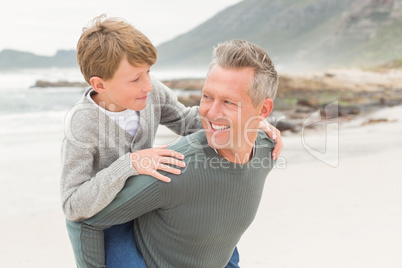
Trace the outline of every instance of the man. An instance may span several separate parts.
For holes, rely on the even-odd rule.
[[[266,176],[274,166],[271,153],[275,143],[264,134],[258,131],[260,122],[267,118],[273,107],[273,101],[278,85],[278,77],[270,58],[262,48],[246,41],[234,40],[219,45],[214,52],[214,57],[204,87],[199,111],[202,118],[204,130],[187,136],[170,148],[185,155],[186,166],[180,175],[165,174],[171,178],[171,183],[161,182],[152,177],[143,175],[128,179],[124,188],[106,208],[91,218],[82,222],[67,222],[78,267],[104,267],[104,254],[103,231],[112,225],[121,224],[136,218],[134,231],[137,245],[144,258],[147,267],[224,267],[228,262],[240,238],[255,217],[261,197]]]

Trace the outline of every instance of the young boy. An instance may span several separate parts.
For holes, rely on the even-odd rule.
[[[184,167],[183,156],[165,147],[151,148],[158,125],[163,124],[179,135],[187,135],[202,128],[198,107],[187,108],[178,102],[175,94],[154,77],[150,76],[150,68],[157,60],[157,51],[147,37],[128,23],[120,19],[112,18],[103,20],[104,16],[95,18],[91,27],[84,29],[77,45],[77,59],[84,78],[92,87],[85,92],[81,100],[71,109],[66,118],[65,135],[62,146],[62,165],[61,194],[64,213],[69,221],[78,221],[92,217],[108,205],[123,187],[128,177],[140,174],[146,174],[169,183],[169,178],[156,171],[161,170],[176,174],[181,171],[171,166]],[[133,226],[131,222],[126,224],[112,227],[105,231],[106,260],[109,268],[114,266],[119,259],[139,261],[139,267],[146,267],[139,255],[131,250],[126,252],[113,252],[113,243],[135,243],[133,236]],[[273,136],[278,133],[265,129]],[[236,250],[233,258],[238,259]],[[127,238],[119,240],[119,236]]]

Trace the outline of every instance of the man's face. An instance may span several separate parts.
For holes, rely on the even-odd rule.
[[[262,104],[260,104],[256,107],[253,106],[251,98],[248,93],[248,88],[254,77],[254,72],[251,68],[235,69],[224,69],[216,64],[210,71],[205,82],[203,93],[199,109],[202,120],[203,127],[205,131],[209,146],[216,149],[240,150],[249,146],[253,146],[254,139],[251,138],[256,136],[256,130],[258,130],[259,122],[263,119],[260,115]]]
[[[104,81],[105,92],[107,104],[115,104],[115,109],[111,109],[111,107],[106,107],[106,109],[115,111],[116,112],[128,109],[139,111],[145,108],[147,101],[147,95],[152,89],[149,72],[150,70],[150,65],[140,65],[136,67],[130,65],[126,58],[123,58],[120,63],[112,79]]]

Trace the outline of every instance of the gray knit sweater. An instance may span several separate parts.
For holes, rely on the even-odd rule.
[[[95,105],[84,97],[70,110],[66,117],[65,124],[65,136],[62,146],[62,161],[61,194],[62,206],[67,219],[74,221],[91,217],[108,205],[123,187],[128,177],[138,175],[129,158],[129,153],[142,149],[151,148],[159,124],[165,125],[179,135],[186,135],[202,128],[198,111],[198,107],[187,108],[178,102],[175,94],[154,77],[150,77],[153,90],[149,93],[146,107],[139,112],[140,119],[139,128],[134,138],[107,116]],[[89,88],[84,95],[88,94]]]
[[[208,146],[204,131],[200,131],[184,138],[170,148],[185,154],[186,167],[180,175],[167,175],[173,180],[169,183],[164,183],[144,174],[128,179],[124,188],[108,206],[93,217],[82,222],[67,222],[68,229],[78,267],[104,267],[104,255],[103,230],[113,225],[120,224],[135,218],[135,238],[148,268],[176,268],[180,267],[207,268],[222,268],[227,264],[239,239],[254,219],[262,194],[265,180],[274,163],[270,155],[275,144],[260,130],[256,143],[256,150],[252,159],[246,164],[241,165],[229,162],[218,156],[216,152]]]

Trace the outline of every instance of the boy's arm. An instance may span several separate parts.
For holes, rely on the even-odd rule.
[[[91,217],[100,211],[109,204],[123,187],[128,177],[140,174],[147,174],[165,181],[171,181],[168,177],[161,174],[160,170],[179,175],[180,171],[171,165],[183,167],[184,163],[180,160],[183,156],[171,150],[161,147],[141,150],[131,153],[129,141],[124,137],[128,134],[118,126],[107,122],[108,117],[92,104],[83,102],[79,103],[67,114],[65,124],[65,138],[62,145],[62,161],[61,194],[63,211],[69,220],[76,221]]]
[[[200,118],[198,106],[186,107],[178,101],[177,97],[174,92],[158,80],[156,78],[152,78],[152,84],[153,88],[157,90],[160,94],[161,116],[160,123],[166,126],[170,129],[177,134],[184,136],[195,132],[202,129],[201,118]]]
[[[265,132],[269,137],[275,141],[275,146],[272,152],[272,156],[274,160],[277,160],[280,154],[283,147],[283,142],[281,136],[281,134],[279,130],[273,126],[268,122],[264,120],[260,122],[259,129]]]
[[[101,138],[102,135],[106,135],[104,128],[106,115],[99,114],[99,109],[95,106],[84,101],[78,104],[67,114],[65,122],[65,137],[62,144],[61,153],[62,158],[61,191],[61,198],[63,210],[68,219],[74,221],[91,217],[101,210],[111,202],[124,185],[127,178],[134,175],[138,175],[138,172],[133,168],[128,152],[116,158],[107,166],[103,167],[99,160],[100,156],[105,153],[104,148],[106,145],[107,136]]]
[[[69,141],[64,139],[62,149],[62,166],[61,189],[62,207],[67,219],[74,221],[90,218],[105,207],[114,199],[116,195],[123,187],[128,177],[138,174],[131,164],[130,158],[128,153],[123,155],[109,166],[95,173],[93,169],[95,160],[94,158],[96,147],[83,149]]]
[[[104,238],[103,230],[113,225],[121,224],[129,221],[163,206],[164,197],[161,193],[161,183],[157,182],[153,177],[141,175],[134,178],[129,178],[124,188],[109,205],[100,212],[91,218],[80,222],[75,222],[67,221],[67,227],[76,260],[77,267],[105,267]]]

